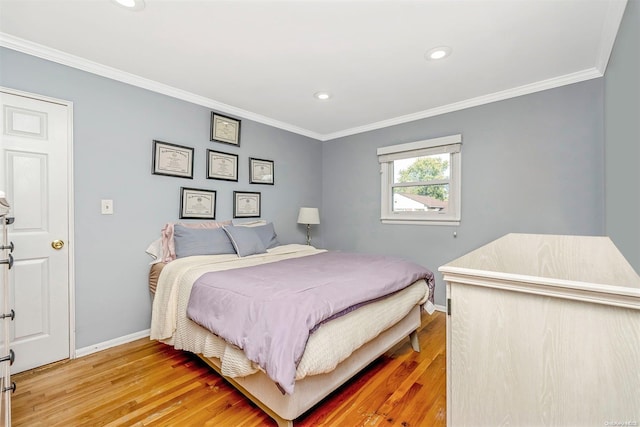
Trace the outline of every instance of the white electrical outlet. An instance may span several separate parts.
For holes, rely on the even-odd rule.
[[[104,215],[110,215],[114,213],[113,204],[113,200],[104,200],[104,198],[101,202],[101,213]]]

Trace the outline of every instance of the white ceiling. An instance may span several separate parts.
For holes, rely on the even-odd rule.
[[[350,0],[228,1],[148,0],[142,11],[127,11],[109,0],[0,0],[0,45],[204,105],[216,111],[247,118],[321,140],[327,140],[602,76],[626,5],[626,0],[459,0],[388,1]],[[441,45],[452,47],[452,55],[441,61],[426,61],[424,52]],[[333,95],[329,101],[317,101],[312,94],[323,89]]]

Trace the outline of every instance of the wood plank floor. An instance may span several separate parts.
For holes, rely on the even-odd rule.
[[[17,385],[12,404],[13,426],[231,426],[276,426],[275,422],[243,396],[199,359],[193,355],[147,339],[143,339],[74,360],[60,362],[12,376]],[[446,424],[445,365],[445,313],[437,312],[431,316],[423,314],[420,332],[421,353],[412,352],[408,339],[394,347],[318,405],[294,422],[294,426],[403,426],[442,426]]]

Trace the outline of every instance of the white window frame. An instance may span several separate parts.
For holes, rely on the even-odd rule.
[[[377,150],[378,160],[381,166],[380,172],[381,176],[381,222],[387,224],[451,225],[459,225],[461,218],[461,156],[462,134],[448,136],[378,148]],[[393,195],[394,179],[393,162],[396,160],[445,153],[451,153],[450,173],[449,180],[442,183],[449,183],[449,204],[446,212],[429,211],[411,212],[393,212]]]

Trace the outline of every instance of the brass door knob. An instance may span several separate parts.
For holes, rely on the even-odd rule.
[[[55,250],[59,250],[64,247],[64,242],[61,240],[53,240],[51,244],[52,248],[57,249]]]

